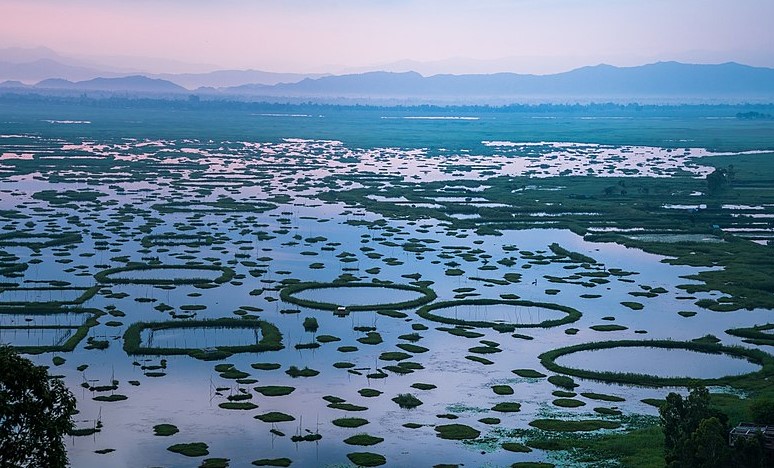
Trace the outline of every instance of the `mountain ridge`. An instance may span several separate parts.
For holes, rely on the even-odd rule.
[[[170,80],[143,75],[116,77],[102,77],[81,81],[48,79],[31,86],[21,86],[17,83],[6,82],[1,86],[4,91],[15,90],[24,92],[41,91],[93,91],[180,94],[194,94],[209,98],[223,98],[252,99],[262,97],[272,98],[347,99],[390,99],[483,101],[487,99],[516,100],[523,98],[576,100],[581,99],[628,99],[632,100],[662,97],[672,99],[736,100],[740,102],[747,100],[774,102],[774,68],[754,67],[733,62],[718,64],[688,64],[671,61],[659,62],[633,67],[618,67],[604,64],[582,67],[570,71],[548,75],[523,74],[508,72],[488,74],[439,74],[425,77],[414,71],[402,72],[375,71],[353,74],[307,77],[295,82],[281,82],[274,84],[254,83],[223,87],[200,87],[192,91]]]

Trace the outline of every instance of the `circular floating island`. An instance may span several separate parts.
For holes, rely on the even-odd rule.
[[[525,300],[474,299],[465,300],[447,301],[424,306],[417,311],[418,316],[426,319],[447,324],[477,327],[544,328],[564,325],[577,321],[582,316],[581,312],[573,308],[559,304],[534,302]]]
[[[547,351],[539,356],[544,367],[554,372],[590,379],[629,384],[655,386],[680,386],[725,384],[748,378],[753,374],[764,377],[774,375],[774,357],[757,350],[716,344],[663,340],[643,341],[631,340],[586,343]]]
[[[183,285],[211,283],[221,284],[230,281],[234,276],[234,271],[227,267],[212,265],[156,265],[136,264],[104,270],[95,274],[95,278],[99,283],[120,284]],[[174,276],[165,278],[161,276],[170,275]],[[203,271],[206,276],[201,277]]]
[[[291,285],[281,290],[280,297],[283,301],[300,306],[315,309],[337,311],[364,311],[406,309],[421,306],[434,300],[437,296],[432,289],[401,284],[383,283],[333,283],[310,282]],[[395,302],[374,302],[381,297]]]

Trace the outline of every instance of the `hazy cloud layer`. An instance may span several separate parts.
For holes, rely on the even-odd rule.
[[[426,67],[425,73],[514,71],[521,72],[551,72],[602,62],[630,66],[657,60],[704,62],[737,61],[754,65],[774,66],[774,29],[769,26],[774,14],[774,1],[768,0],[377,0],[145,0],[126,2],[99,0],[0,0],[0,43],[4,46],[47,46],[72,56],[146,56],[221,67],[250,68],[280,71],[343,71],[387,65],[391,70]],[[147,62],[146,67],[162,72],[163,64]],[[406,60],[431,63],[397,62]]]

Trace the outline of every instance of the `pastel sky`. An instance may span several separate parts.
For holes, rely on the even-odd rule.
[[[635,65],[660,60],[675,60],[706,63],[734,61],[761,66],[774,66],[774,0],[128,0],[0,0],[0,48],[46,46],[68,56],[146,57],[232,68],[251,68],[275,71],[328,72],[373,68],[403,60],[438,62],[425,67],[452,72],[481,72],[504,71],[547,73],[593,64]],[[148,60],[145,65],[158,71],[165,66]],[[409,67],[413,64],[392,65],[392,68]]]

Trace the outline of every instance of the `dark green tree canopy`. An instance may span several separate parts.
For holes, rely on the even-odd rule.
[[[725,168],[716,168],[714,171],[706,176],[706,180],[708,192],[710,196],[719,194],[727,188],[729,183],[728,172]]]
[[[73,427],[72,419],[76,405],[75,398],[59,379],[51,379],[45,367],[36,366],[29,360],[20,356],[9,346],[0,346],[0,466],[66,467],[68,460],[63,438]]]

